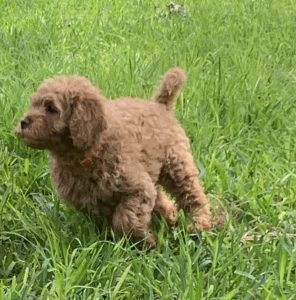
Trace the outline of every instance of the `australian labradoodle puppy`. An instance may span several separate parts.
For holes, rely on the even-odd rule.
[[[167,197],[162,188],[173,195],[176,200],[176,206],[191,215],[195,227],[200,230],[210,229],[210,213],[208,201],[198,181],[198,173],[193,160],[188,139],[172,113],[173,105],[180,89],[186,79],[183,70],[174,67],[164,75],[159,88],[152,101],[145,101],[138,99],[123,98],[113,101],[106,101],[97,88],[86,79],[78,76],[60,77],[45,80],[31,97],[29,110],[16,127],[16,136],[32,148],[49,150],[52,181],[61,197],[81,211],[92,214],[98,226],[103,219],[107,220],[115,231],[143,239],[152,247],[155,245],[155,238],[149,229],[153,210],[164,217],[171,226],[175,223],[175,205]]]

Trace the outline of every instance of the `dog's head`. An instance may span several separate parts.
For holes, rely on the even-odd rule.
[[[46,80],[39,86],[36,92],[32,95],[29,110],[23,117],[16,127],[15,132],[18,138],[20,138],[24,143],[33,148],[55,150],[66,144],[70,144],[78,150],[83,151],[92,146],[98,136],[106,127],[103,106],[103,99],[96,88],[85,78],[76,76],[69,77],[58,77]]]

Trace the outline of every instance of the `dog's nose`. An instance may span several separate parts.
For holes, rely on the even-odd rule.
[[[32,118],[26,117],[22,120],[21,120],[20,124],[22,129],[26,129],[30,124],[32,120],[30,119]]]

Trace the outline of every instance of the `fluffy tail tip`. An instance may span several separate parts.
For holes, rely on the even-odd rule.
[[[159,103],[163,104],[168,108],[166,109],[171,110],[180,90],[187,78],[185,72],[181,69],[176,67],[171,69],[170,69],[163,75],[160,86],[155,96],[154,95],[154,100]]]

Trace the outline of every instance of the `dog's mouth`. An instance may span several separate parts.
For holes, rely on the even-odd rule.
[[[22,130],[19,124],[15,127],[14,132],[14,133],[18,139],[23,140],[25,139],[25,135],[24,130]]]
[[[23,143],[32,148],[39,149],[44,149],[46,148],[45,141],[44,142],[41,138],[33,137],[29,134],[29,130],[27,129],[20,129],[22,128],[18,125],[17,125],[14,131],[15,134],[17,138],[23,142]]]

